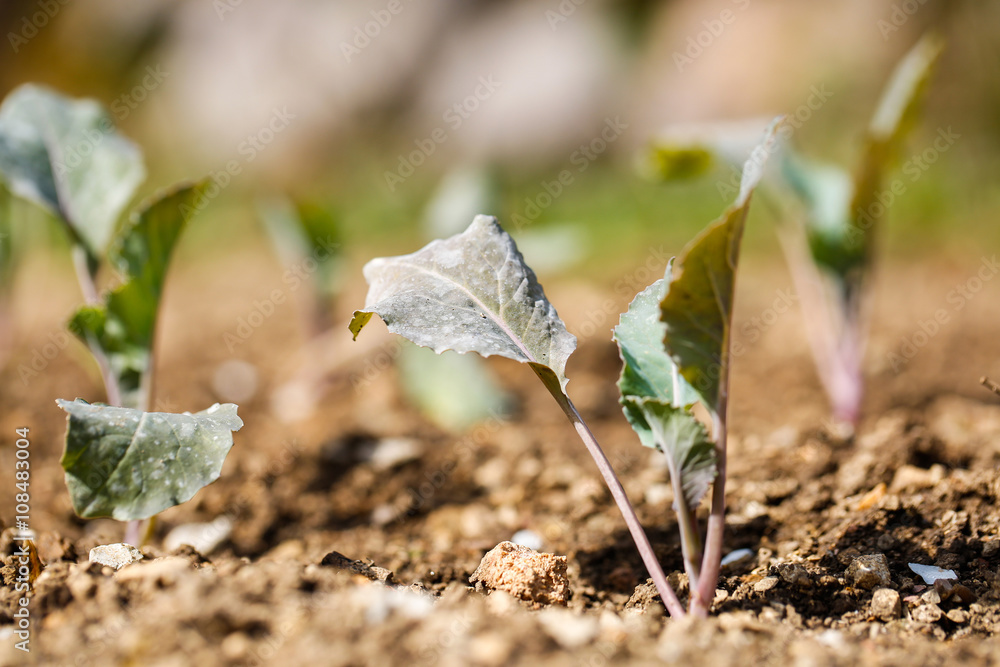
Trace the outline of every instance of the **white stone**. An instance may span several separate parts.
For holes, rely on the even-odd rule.
[[[90,562],[110,567],[117,570],[128,565],[144,558],[137,548],[131,545],[123,543],[103,545],[91,549],[89,556]]]

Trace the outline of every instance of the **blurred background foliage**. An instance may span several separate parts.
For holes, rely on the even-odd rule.
[[[143,147],[150,173],[144,195],[157,185],[238,167],[184,243],[196,249],[269,242],[258,204],[262,197],[286,197],[327,208],[345,252],[355,258],[410,250],[428,237],[427,206],[439,199],[441,182],[466,172],[483,175],[476,198],[519,236],[571,224],[580,252],[552,268],[611,280],[647,248],[664,244],[674,252],[726,204],[717,184],[730,180],[728,168],[695,180],[665,184],[642,176],[637,166],[643,148],[662,128],[681,123],[737,120],[800,112],[793,140],[804,153],[856,165],[863,133],[882,86],[896,62],[927,28],[937,28],[949,43],[929,92],[925,116],[906,147],[914,155],[932,146],[939,129],[950,128],[961,137],[915,180],[906,179],[906,192],[891,206],[885,243],[890,252],[905,254],[958,245],[994,245],[999,238],[995,213],[1000,207],[1000,3],[905,0],[844,0],[809,4],[790,0],[523,0],[354,1],[176,0],[61,2],[57,0],[5,0],[0,7],[5,56],[0,61],[0,88],[4,95],[24,81],[45,83],[69,95],[102,100],[123,131]],[[771,224],[749,227],[749,250],[778,253]],[[604,151],[581,152],[613,125],[618,128]],[[57,231],[47,231],[35,247],[60,244]],[[276,117],[291,118],[280,131],[267,132]]]

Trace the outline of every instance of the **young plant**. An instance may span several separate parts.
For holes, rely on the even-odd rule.
[[[920,101],[942,47],[941,40],[929,35],[918,42],[898,64],[883,93],[867,131],[862,159],[853,176],[839,167],[812,163],[797,154],[790,144],[783,145],[774,185],[779,185],[787,196],[768,200],[783,223],[779,232],[803,312],[811,351],[835,419],[853,428],[859,418],[864,386],[862,366],[868,331],[867,297],[879,224],[897,194],[883,186],[884,176],[895,161],[904,137],[915,122]],[[746,122],[675,129],[654,141],[644,164],[645,170],[666,181],[691,178],[707,172],[715,162],[735,166],[733,156],[746,141]],[[732,183],[719,182],[720,193],[736,190]],[[795,129],[787,124],[778,135],[788,135]],[[794,210],[783,211],[785,203],[792,203]]]
[[[215,406],[195,415],[150,412],[157,315],[172,251],[202,196],[205,182],[182,184],[158,194],[130,214],[127,224],[118,225],[119,216],[145,175],[139,148],[117,133],[105,111],[95,101],[73,101],[45,88],[27,84],[11,93],[0,108],[0,171],[10,191],[41,206],[61,222],[70,239],[78,279],[87,302],[71,317],[69,328],[89,348],[102,373],[109,405],[91,405],[83,401],[56,401],[68,414],[66,449],[62,461],[75,512],[85,518],[107,516],[130,523],[129,541],[137,542],[137,522],[189,499],[198,490],[218,477],[223,461],[232,445],[232,432],[242,426],[234,405]],[[119,273],[121,283],[101,296],[97,288],[98,273],[105,253]]]
[[[713,601],[721,563],[725,510],[726,447],[730,346],[734,292],[741,240],[752,194],[759,182],[780,121],[774,121],[744,167],[739,195],[731,206],[685,248],[678,261],[669,263],[665,277],[638,294],[614,331],[623,363],[619,386],[624,413],[643,444],[665,453],[673,491],[685,569],[689,578],[691,614],[705,616]],[[706,538],[703,546],[696,511],[711,485],[713,492]],[[691,410],[700,401],[712,418],[712,437]]]
[[[684,615],[684,608],[669,585],[634,510],[602,448],[566,393],[565,365],[576,346],[576,337],[569,333],[509,235],[501,229],[495,218],[479,215],[465,232],[445,240],[435,241],[413,254],[373,260],[363,268],[370,287],[364,308],[355,312],[350,328],[355,338],[376,313],[391,331],[438,353],[448,350],[503,356],[529,365],[569,419],[597,465],[629,529],[645,565],[671,616]],[[686,499],[700,499],[725,463],[725,409],[727,392],[728,344],[733,271],[750,194],[759,177],[759,164],[746,179],[738,202],[684,255],[687,267],[663,305],[671,349],[680,357],[679,372],[688,380],[682,391],[679,376],[649,393],[630,393],[630,419],[640,412],[651,433],[648,442],[675,443],[694,454],[672,459],[682,463],[672,478],[689,489]],[[702,588],[692,610],[703,614],[713,599],[721,550],[724,488],[717,482],[703,568],[705,581],[712,581],[706,604]],[[711,446],[703,426],[685,417],[687,406],[700,396],[715,413],[717,446]],[[695,553],[696,530],[685,532],[685,560],[701,560],[700,545]],[[642,344],[663,348],[663,335],[655,331]],[[658,286],[653,286],[641,300],[659,304]],[[647,365],[634,365],[634,373],[647,372]],[[693,518],[694,502],[683,519]],[[644,354],[630,345],[628,355]],[[667,435],[672,428],[684,433]]]
[[[804,312],[811,348],[821,381],[831,403],[834,418],[854,427],[859,419],[864,387],[862,365],[868,330],[867,298],[878,228],[897,193],[894,188],[884,189],[885,172],[894,164],[905,135],[913,125],[934,65],[942,49],[941,40],[928,35],[909,51],[896,68],[885,89],[866,133],[864,154],[853,176],[834,166],[812,164],[795,154],[790,146],[784,151],[780,171],[806,211],[785,228],[782,240]]]
[[[671,615],[683,615],[683,608],[670,587],[642,527],[607,457],[566,393],[565,364],[576,347],[576,337],[569,333],[512,239],[493,217],[478,215],[466,231],[448,239],[434,241],[414,254],[371,260],[364,268],[364,275],[370,286],[364,309],[356,311],[349,327],[355,338],[376,313],[391,331],[438,353],[451,349],[459,353],[475,352],[483,356],[498,355],[528,364],[560,406],[594,459],[623,516],[650,575]]]

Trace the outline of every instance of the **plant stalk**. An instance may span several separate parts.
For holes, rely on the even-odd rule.
[[[980,383],[985,387],[1000,397],[1000,386],[995,382],[989,378],[984,376],[980,379]]]
[[[106,390],[107,404],[113,406],[122,406],[122,393],[117,379],[111,368],[109,360],[97,342],[88,339],[87,344],[99,368]],[[94,277],[89,266],[88,257],[85,249],[79,245],[74,245],[72,252],[73,261],[78,281],[82,291],[85,301],[89,305],[95,305],[100,303],[100,298],[97,291]]]
[[[695,511],[691,509],[683,499],[683,490],[679,482],[680,475],[671,470],[671,480],[674,491],[675,501],[685,569],[689,580],[689,590],[693,591],[697,589],[701,576],[701,563],[703,556],[703,547],[699,532]]]
[[[715,597],[715,592],[721,567],[722,552],[724,535],[726,502],[725,497],[726,465],[726,414],[728,402],[728,376],[724,374],[723,388],[720,392],[719,414],[713,415],[713,434],[716,440],[717,468],[717,475],[713,485],[711,510],[708,520],[705,547],[702,563],[700,580],[697,589],[692,586],[691,601],[691,614],[706,617]]]
[[[642,526],[614,470],[595,437],[569,398],[562,391],[558,381],[554,376],[548,377],[533,364],[530,365],[563,410],[594,460],[626,523],[642,559],[671,617],[678,618],[685,616],[684,609],[668,582]]]

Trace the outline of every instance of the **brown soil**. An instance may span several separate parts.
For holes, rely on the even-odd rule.
[[[994,633],[1000,623],[1000,478],[1000,401],[977,385],[978,376],[996,369],[1000,353],[1000,280],[989,283],[959,310],[948,299],[949,289],[975,275],[980,259],[973,255],[938,261],[936,272],[898,262],[880,276],[865,417],[855,437],[845,438],[829,426],[796,311],[779,316],[735,363],[726,549],[750,548],[754,555],[722,577],[712,619],[670,621],[651,588],[620,516],[573,431],[531,373],[511,362],[490,363],[504,385],[518,397],[515,414],[457,436],[433,428],[401,400],[391,365],[392,339],[372,325],[375,351],[353,357],[346,328],[333,353],[346,359],[321,387],[316,412],[306,421],[286,425],[272,413],[271,392],[300,368],[293,304],[285,304],[231,355],[256,364],[262,385],[239,409],[245,423],[220,479],[185,505],[165,512],[144,560],[116,572],[87,563],[90,547],[122,540],[122,525],[74,518],[58,464],[64,420],[52,399],[101,396],[80,352],[70,345],[25,385],[17,372],[70,309],[72,291],[51,288],[45,312],[31,311],[32,286],[18,289],[21,340],[0,379],[3,527],[11,523],[13,429],[32,429],[32,523],[44,568],[31,593],[32,653],[16,652],[9,632],[16,602],[7,568],[0,594],[0,663],[68,665],[312,665],[691,664],[900,664],[989,663],[1000,647]],[[577,282],[550,285],[549,295],[573,332],[592,321],[597,327],[570,362],[570,394],[606,448],[667,572],[682,570],[666,470],[655,453],[639,447],[616,403],[617,354],[605,335],[630,297]],[[202,409],[218,399],[211,382],[214,365],[231,356],[222,339],[261,297],[282,286],[278,269],[236,280],[253,256],[235,254],[212,268],[176,270],[162,328],[164,345],[156,396],[165,410]],[[544,551],[568,556],[569,606],[534,609],[508,595],[475,590],[468,581],[484,554],[522,528],[540,535]],[[885,554],[893,588],[902,598],[902,618],[885,620],[871,613],[872,594],[845,575],[856,556]],[[741,280],[737,328],[766,312],[787,276],[750,257]],[[186,548],[167,555],[161,541],[171,527],[231,515],[236,527],[221,547],[205,557]],[[974,598],[956,594],[939,601],[906,565],[913,562],[953,569]],[[898,373],[885,360],[938,309],[947,309],[949,320]],[[420,455],[385,468],[370,456],[373,448],[391,436],[414,440]],[[14,548],[8,530],[0,545],[6,565]],[[345,295],[340,320],[363,295]],[[185,311],[183,295],[204,295],[195,308]],[[607,315],[600,305],[610,296],[619,308]],[[684,595],[686,582],[676,574],[670,577]]]

